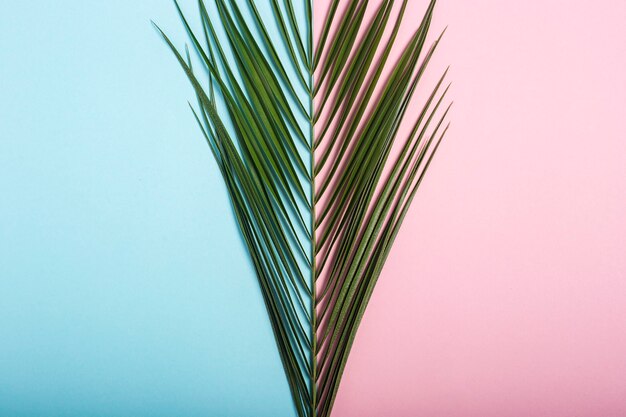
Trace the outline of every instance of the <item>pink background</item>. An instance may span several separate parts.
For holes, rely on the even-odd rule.
[[[626,44],[626,1],[581,1],[440,0],[436,10],[432,35],[450,25],[430,71],[429,85],[449,63],[454,103],[451,129],[416,199],[370,303],[346,369],[334,411],[334,416],[525,417],[626,416],[626,149]],[[409,0],[409,12],[399,44],[403,45],[423,14],[427,0]],[[315,0],[317,30],[330,0]]]

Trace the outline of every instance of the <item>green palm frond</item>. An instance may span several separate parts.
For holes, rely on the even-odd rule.
[[[395,63],[389,59],[408,5],[406,0],[395,10],[393,0],[383,0],[371,18],[367,18],[368,0],[332,1],[315,50],[313,45],[312,4],[306,0],[296,8],[292,0],[264,0],[262,10],[258,1],[248,0],[198,0],[201,30],[195,33],[177,3],[177,9],[200,62],[202,71],[194,70],[188,49],[182,54],[157,26],[158,30],[184,70],[196,94],[197,106],[190,106],[223,177],[242,236],[258,279],[298,416],[325,417],[330,414],[356,332],[375,285],[405,215],[448,127],[444,124],[450,107],[445,105],[444,73],[417,115],[409,113],[410,104],[440,38],[425,48],[435,2],[431,0],[422,20]],[[399,135],[401,123],[413,123],[409,136]]]

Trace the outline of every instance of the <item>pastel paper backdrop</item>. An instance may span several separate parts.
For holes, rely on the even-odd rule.
[[[254,276],[240,242],[219,174],[185,104],[193,95],[183,75],[148,23],[155,18],[181,44],[185,38],[170,1],[51,2],[41,1],[2,4],[0,27],[0,415],[117,416],[292,416],[291,400]],[[353,350],[334,411],[335,417],[472,416],[626,416],[626,169],[626,45],[626,4],[620,1],[536,1],[522,2],[441,0],[438,5],[433,32],[449,27],[427,83],[450,63],[454,106],[451,130],[428,174],[376,289]],[[423,13],[425,1],[409,0],[410,23],[401,34],[401,44]],[[328,3],[315,1],[317,23]],[[194,1],[181,3],[192,12]]]
[[[445,417],[613,417],[626,416],[626,75],[626,3],[622,1],[557,1],[446,0],[438,2],[433,31],[449,26],[431,68],[430,81],[435,80],[436,71],[450,64],[451,93],[454,103],[450,133],[430,169],[374,293],[352,353],[334,411],[337,417],[412,416]],[[420,16],[425,2],[410,1],[415,23]]]

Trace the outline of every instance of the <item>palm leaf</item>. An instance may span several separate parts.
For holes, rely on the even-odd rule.
[[[198,0],[200,30],[195,33],[178,4],[174,3],[200,63],[200,72],[193,68],[188,48],[183,55],[160,28],[156,28],[178,60],[195,91],[197,106],[189,105],[221,173],[232,204],[234,216],[255,269],[298,417],[329,417],[359,324],[400,226],[447,129],[445,72],[417,114],[410,114],[409,106],[440,39],[425,47],[436,0],[431,0],[420,24],[395,63],[389,59],[407,8],[406,0],[395,10],[393,0],[383,0],[371,18],[367,18],[368,0],[332,1],[319,38],[314,49],[312,22],[312,6],[309,0],[265,0],[262,10],[255,0]],[[407,138],[399,134],[401,123],[413,123]]]

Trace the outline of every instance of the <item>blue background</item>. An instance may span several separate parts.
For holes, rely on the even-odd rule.
[[[194,97],[185,76],[148,21],[154,18],[181,47],[186,38],[171,1],[127,1],[41,0],[3,3],[0,9],[0,416],[288,416],[293,414],[289,393],[258,286],[232,217],[230,206],[216,166],[186,104]],[[181,2],[192,21],[198,20],[194,1]]]

